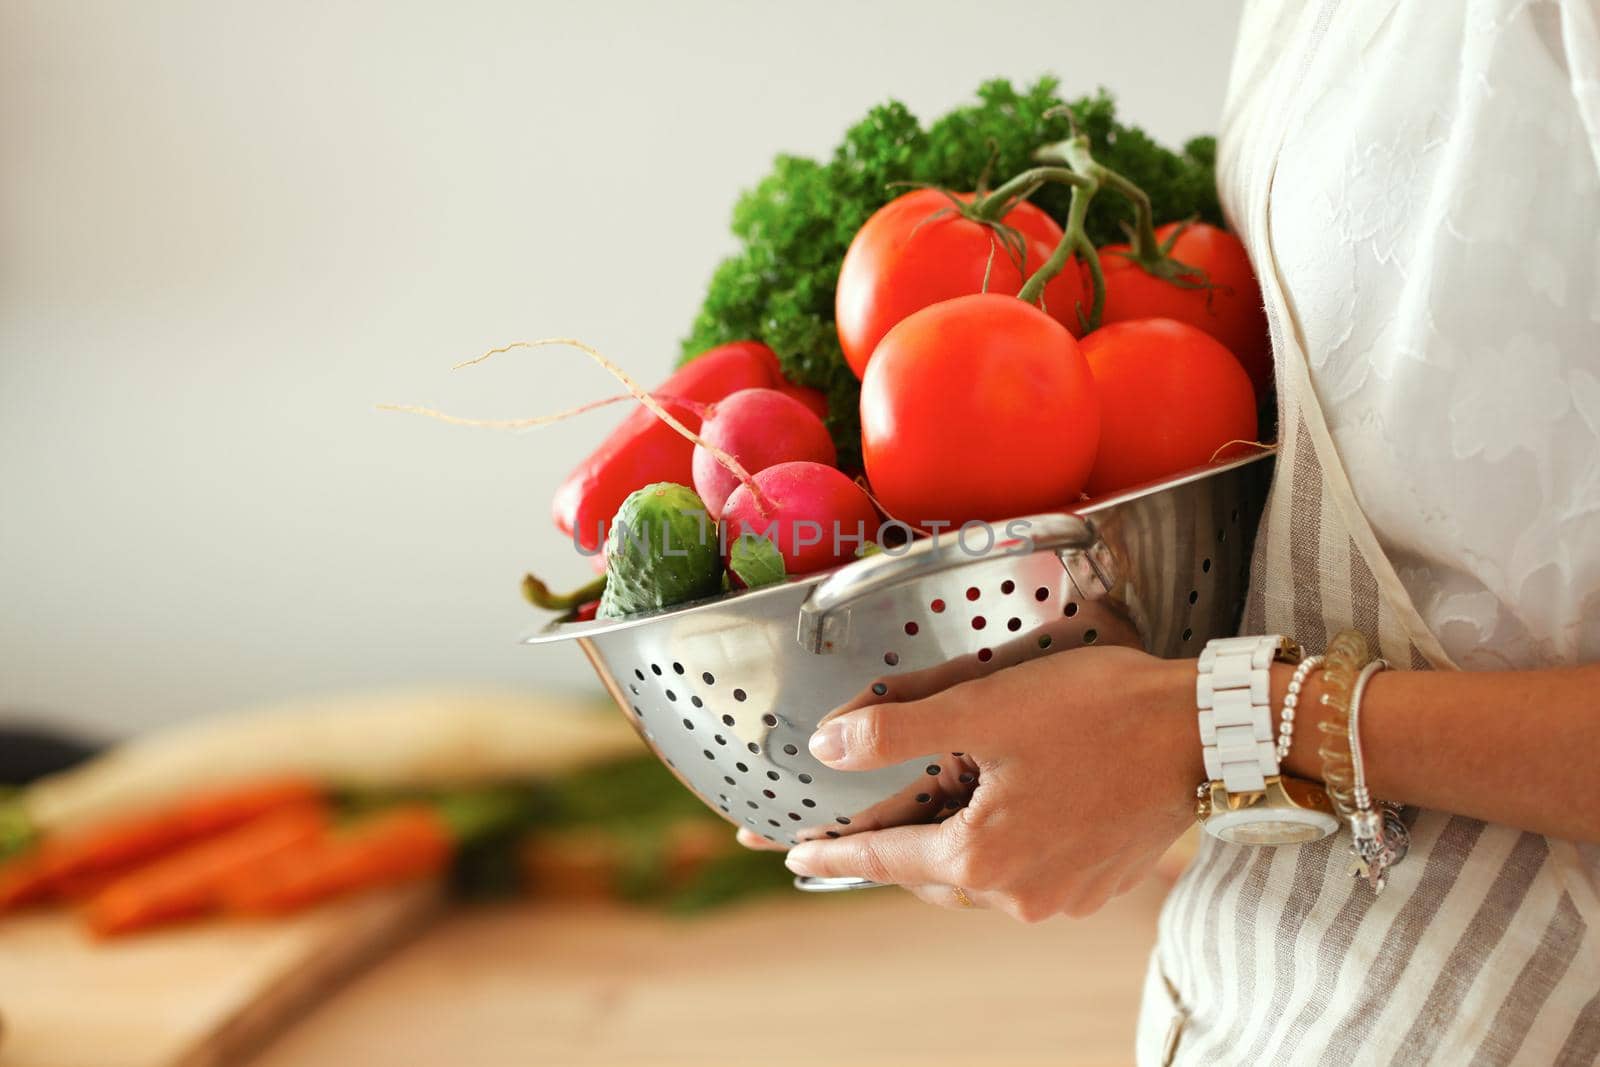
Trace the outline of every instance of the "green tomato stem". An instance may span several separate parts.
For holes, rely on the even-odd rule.
[[[993,191],[974,201],[968,210],[968,217],[981,222],[995,222],[1000,220],[1018,203],[1025,200],[1046,183],[1053,182],[1082,187],[1093,181],[1062,166],[1040,166],[1022,172],[1007,181]]]

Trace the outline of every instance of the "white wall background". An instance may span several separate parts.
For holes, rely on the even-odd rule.
[[[613,411],[517,438],[373,412],[375,401],[413,401],[494,417],[548,412],[614,389],[578,355],[549,351],[450,375],[451,362],[515,337],[570,333],[588,339],[648,379],[664,375],[714,262],[730,247],[725,220],[734,198],[780,150],[823,153],[867,106],[894,94],[924,117],[954,105],[986,77],[1059,73],[1070,92],[1113,87],[1126,115],[1169,143],[1215,127],[1239,4],[1100,0],[825,2],[362,3],[10,2],[0,9],[0,707],[116,733],[292,694],[419,683],[590,685],[577,651],[519,649],[513,638],[537,620],[518,598],[517,579],[529,567],[562,584],[588,573],[547,519],[549,494],[571,463],[620,416]]]

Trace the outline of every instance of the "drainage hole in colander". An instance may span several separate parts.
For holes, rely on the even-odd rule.
[[[899,659],[897,652],[890,651],[884,654],[883,659],[885,664],[892,667],[898,665]]]
[[[1052,643],[1052,637],[1048,634],[1039,636],[1037,644],[1040,649],[1048,649]]]
[[[747,773],[749,770],[748,766],[742,762],[736,762],[735,767],[742,773]]]
[[[801,821],[801,816],[797,813],[792,811],[787,813],[787,817],[791,820],[796,822]]]
[[[944,599],[936,598],[930,602],[930,609],[935,613],[942,613],[946,607]]]
[[[1090,628],[1084,632],[1082,640],[1085,645],[1093,644],[1098,638],[1098,634],[1096,629]]]
[[[1078,612],[1079,606],[1076,602],[1070,601],[1064,606],[1063,613],[1065,617],[1074,617]]]
[[[763,789],[761,793],[769,799],[775,799],[776,793],[770,789]]]
[[[643,681],[644,677],[643,671],[635,667],[634,674],[638,680]]]
[[[946,800],[943,806],[947,810],[954,810],[960,807],[960,801],[954,798],[951,798]]]
[[[740,688],[735,688],[733,691],[733,696],[736,701],[741,702],[745,701],[748,698],[746,692]]]
[[[971,784],[976,780],[974,775],[969,772],[963,772],[958,777],[958,781],[963,784]]]
[[[672,667],[673,671],[678,675],[682,675],[685,673],[685,669],[682,664],[678,662],[673,662]]]
[[[736,780],[730,775],[725,775],[724,778],[725,783],[732,786],[737,784]]]
[[[691,719],[685,718],[681,721],[686,730],[693,731],[695,727]]]
[[[715,679],[712,673],[708,672],[703,672],[701,678],[706,685],[715,685]]]
[[[917,622],[913,621],[909,621],[904,624],[904,632],[909,636],[914,636],[918,634],[919,630],[919,626]]]
[[[719,808],[723,813],[728,814],[732,814],[728,806],[724,804],[720,804]]]
[[[1203,573],[1207,573],[1211,570],[1212,563],[1211,559],[1208,557],[1202,560],[1201,568]]]
[[[755,742],[748,742],[746,748],[753,754],[759,754],[761,750],[759,744]]]
[[[637,705],[633,705],[632,708],[636,715],[642,718],[644,713],[642,709]]]
[[[1224,543],[1226,538],[1226,530],[1220,527],[1217,531],[1216,539],[1218,543]]]
[[[672,702],[676,701],[677,697],[674,691],[670,689],[666,689],[664,692],[668,700]]]
[[[650,668],[653,674],[657,676],[661,676],[663,672],[659,665],[651,664]]]
[[[732,715],[724,714],[721,718],[722,722],[728,726],[732,726],[735,724],[735,720]]]
[[[1007,629],[1012,632],[1020,630],[1023,621],[1015,616],[1007,620]]]
[[[781,776],[778,772],[769,770],[765,773],[769,780],[776,781],[780,780]]]
[[[1186,642],[1192,639],[1193,635],[1193,630],[1190,628],[1185,628],[1182,633],[1181,639]]]
[[[640,695],[640,689],[636,683],[630,683],[629,688],[632,694],[636,696]]]
[[[788,755],[797,755],[798,751],[797,746],[791,743],[783,746],[784,753]]]
[[[720,734],[714,734],[714,741],[720,746],[725,746],[727,743],[726,738]]]
[[[825,837],[836,839],[841,836],[839,832],[831,830],[825,831]]]
[[[774,714],[768,713],[762,716],[762,720],[768,727],[775,727],[778,723],[777,717]]]
[[[749,825],[753,827],[757,825],[755,819],[751,817],[746,817],[745,822]]]
[[[707,749],[702,751],[706,759],[711,760],[716,759],[714,754],[711,750]]]
[[[800,773],[797,777],[800,782],[804,784],[811,784],[814,779],[809,773]]]
[[[1194,605],[1198,602],[1199,595],[1198,591],[1194,589],[1191,589],[1188,595],[1188,601],[1190,605]]]
[[[926,793],[918,793],[915,797],[915,801],[920,804],[924,804],[930,802],[932,798],[930,794]]]
[[[971,621],[971,627],[975,630],[983,630],[986,626],[986,620],[984,616],[979,615],[974,617]]]
[[[703,700],[697,696],[691,696],[691,703],[695,708],[703,708]]]
[[[725,803],[729,801],[729,797],[725,794],[718,793],[718,796],[721,801]]]
[[[836,822],[841,825],[849,826],[852,820],[848,817],[839,816],[841,817],[836,817]]]
[[[675,769],[675,765],[674,761],[667,757],[663,757],[665,764],[670,768]]]
[[[980,595],[980,590],[975,586],[971,587],[968,587],[965,593],[967,601],[976,601]]]
[[[882,682],[877,682],[872,685],[871,690],[874,695],[882,696],[887,694],[888,688],[886,684]]]
[[[1011,594],[1015,589],[1015,585],[1014,581],[1007,579],[1001,583],[1000,590],[1002,594]]]
[[[781,828],[781,824],[775,819],[769,819],[768,822],[772,827]],[[776,840],[769,836],[768,836],[767,840]]]
[[[816,808],[816,802],[811,798],[802,798],[801,804],[808,808]]]
[[[992,659],[993,655],[992,649],[986,647],[980,649],[977,654],[978,661],[985,663]]]
[[[1050,590],[1046,587],[1042,586],[1036,589],[1034,594],[1036,601],[1043,602],[1048,599]]]
[[[746,803],[748,808],[755,810],[759,810],[759,806],[757,802],[747,800]]]
[[[942,769],[939,764],[930,764],[925,767],[925,773],[931,776],[936,776],[940,774]]]

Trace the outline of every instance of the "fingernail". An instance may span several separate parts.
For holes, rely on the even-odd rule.
[[[787,868],[792,872],[799,875],[805,875],[811,873],[807,861],[811,852],[806,845],[800,845],[791,849],[786,855],[784,861]]]
[[[845,754],[844,731],[841,723],[830,723],[822,725],[810,738],[808,744],[811,754],[818,760],[824,763],[831,763],[842,759]]]

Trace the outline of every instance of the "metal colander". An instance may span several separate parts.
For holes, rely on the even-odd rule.
[[[913,698],[1038,656],[1097,643],[1127,644],[1167,658],[1196,655],[1211,637],[1233,633],[1242,609],[1251,543],[1270,477],[1273,456],[1265,454],[1203,469],[1086,506],[1078,513],[1041,515],[996,526],[994,544],[974,531],[915,542],[899,555],[877,554],[826,574],[629,618],[553,624],[526,639],[531,645],[576,640],[613,697],[652,750],[699,797],[733,823],[784,845],[889,826],[938,820],[963,806],[976,784],[976,766],[960,755],[935,754],[875,772],[835,772],[810,757],[806,742],[825,714],[843,705]],[[796,879],[802,889],[836,889],[871,885],[856,879]]]

